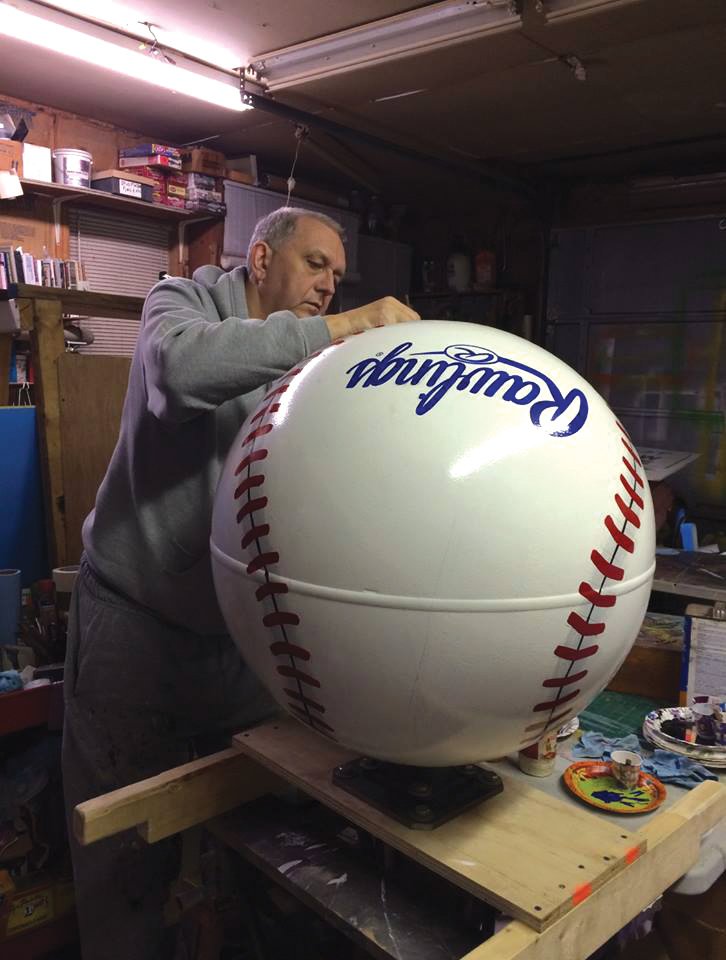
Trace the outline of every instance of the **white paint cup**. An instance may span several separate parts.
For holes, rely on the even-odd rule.
[[[640,778],[642,763],[642,759],[640,755],[632,751],[622,750],[616,750],[611,753],[611,767],[614,778],[626,789],[632,789],[637,786]]]
[[[554,769],[557,750],[557,731],[552,731],[533,744],[519,751],[518,757],[520,770],[527,774],[542,777],[550,775]]]

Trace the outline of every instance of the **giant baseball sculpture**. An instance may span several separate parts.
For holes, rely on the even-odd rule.
[[[586,706],[611,678],[631,647],[646,610],[654,568],[654,516],[645,472],[627,432],[595,390],[563,362],[532,343],[493,328],[463,323],[428,321],[380,328],[334,343],[307,359],[271,385],[240,432],[227,459],[216,496],[211,543],[216,588],[224,616],[242,654],[284,708],[319,733],[364,754],[393,762],[435,766],[463,764],[500,756],[535,741]]]

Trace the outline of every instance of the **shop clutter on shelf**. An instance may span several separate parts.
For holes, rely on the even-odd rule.
[[[19,246],[3,245],[0,249],[0,289],[8,289],[12,284],[22,283],[69,289],[88,290],[88,283],[83,264],[76,260],[65,260],[49,256],[47,249],[43,250],[43,258],[36,258]]]
[[[65,653],[67,620],[72,586],[78,567],[58,567],[53,573],[53,577],[35,581],[28,587],[21,589],[21,570],[3,569],[0,579],[0,667],[3,671],[23,671],[26,667],[35,668],[62,663]]]
[[[162,205],[223,215],[226,209],[224,202],[223,181],[226,160],[221,153],[203,148],[186,150],[163,144],[147,143],[119,150],[119,170],[104,171],[93,178],[93,187],[128,196],[132,195],[139,199],[146,199]],[[148,194],[144,194],[139,187],[148,189]]]

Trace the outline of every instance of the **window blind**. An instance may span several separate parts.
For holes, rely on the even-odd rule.
[[[166,221],[94,209],[74,208],[69,212],[70,257],[83,262],[91,291],[145,297],[159,278],[159,273],[169,269],[169,233],[171,225]],[[82,320],[82,325],[93,332],[95,342],[79,349],[85,354],[132,356],[138,335],[139,321],[108,319],[94,317]]]
[[[231,181],[225,181],[225,201],[227,209],[224,227],[223,255],[228,259],[228,266],[245,263],[248,248],[254,227],[261,217],[285,205],[285,195]],[[347,276],[355,275],[358,269],[358,238],[359,220],[357,214],[296,197],[292,195],[291,205],[324,213],[341,224],[346,234],[345,244],[347,265]]]

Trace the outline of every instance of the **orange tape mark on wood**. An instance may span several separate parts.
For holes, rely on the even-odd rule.
[[[640,855],[640,851],[637,847],[633,847],[628,850],[625,855],[626,862],[629,864],[633,863]]]
[[[572,894],[572,904],[575,906],[584,901],[593,892],[591,883],[585,883],[575,888]]]

